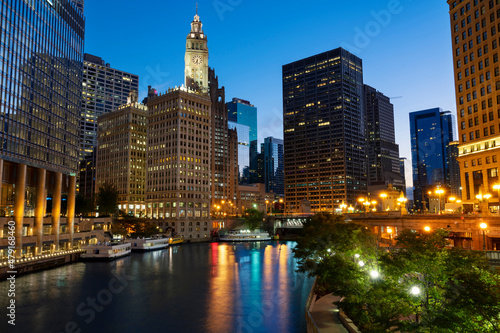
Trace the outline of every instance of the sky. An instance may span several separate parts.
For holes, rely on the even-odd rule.
[[[219,82],[226,90],[226,102],[236,97],[248,100],[258,108],[258,135],[260,141],[269,136],[283,139],[282,116],[282,65],[339,47],[343,47],[363,59],[364,83],[372,86],[391,98],[394,105],[396,141],[400,146],[400,156],[411,159],[409,112],[438,107],[456,113],[450,23],[446,0],[353,0],[349,1],[327,0],[294,1],[232,0],[199,0],[199,15],[208,38],[209,66],[215,69]],[[150,0],[145,2],[134,0],[87,0],[85,4],[86,27],[85,52],[99,56],[113,67],[140,76],[140,98],[146,96],[148,84],[161,91],[184,83],[184,63],[185,41],[196,10],[196,1]]]

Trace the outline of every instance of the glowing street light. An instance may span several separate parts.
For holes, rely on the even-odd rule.
[[[392,238],[393,229],[389,227],[387,227],[386,230],[390,237],[390,243],[391,247],[393,245]]]
[[[343,213],[346,209],[347,207],[347,206],[344,202],[343,200],[342,203],[340,206],[340,207]]]
[[[438,205],[439,211],[438,209],[438,214],[441,214],[440,204],[441,202],[441,196],[444,192],[444,190],[440,188],[438,188],[435,192],[437,195],[438,193],[438,200],[439,200]]]
[[[487,229],[487,225],[486,223],[482,223],[481,222],[480,227],[483,231],[483,251],[487,250],[486,249],[485,232],[486,227]]]
[[[385,200],[387,197],[388,196],[386,192],[385,194],[384,192],[380,194],[380,196],[382,199],[382,211],[386,210],[385,209]]]
[[[429,232],[430,232],[431,228],[429,226],[425,226],[424,229],[424,231]]]
[[[411,294],[414,295],[419,295],[421,291],[419,287],[415,286],[413,286],[410,291]]]

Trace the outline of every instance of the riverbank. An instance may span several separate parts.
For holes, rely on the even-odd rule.
[[[85,250],[71,250],[69,251],[63,251],[56,253],[18,259],[11,263],[5,262],[0,263],[0,280],[4,280],[15,272],[16,276],[29,273],[36,272],[42,270],[49,269],[72,263],[79,261],[81,253]]]

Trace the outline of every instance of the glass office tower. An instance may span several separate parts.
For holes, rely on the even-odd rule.
[[[249,135],[250,131],[249,126],[243,125],[232,121],[228,121],[228,128],[236,130],[237,134],[238,148],[238,160],[239,184],[249,184],[250,172],[250,146]]]
[[[434,108],[410,113],[410,125],[413,175],[414,197],[414,202],[415,208],[421,210],[425,209],[424,202],[429,202],[429,190],[433,193],[438,185],[444,188],[447,194],[450,192],[451,184],[451,176],[450,171],[451,159],[449,146],[450,142],[454,141],[453,132],[454,116],[448,111],[444,112],[439,108]]]
[[[13,216],[16,224],[16,256],[57,250],[61,247],[72,248],[75,189],[75,177],[78,167],[79,108],[81,103],[84,35],[83,1],[76,2],[65,0],[32,0],[28,1],[10,0],[0,0],[1,27],[0,54],[0,84],[1,88],[0,111],[0,172],[2,176],[0,206],[0,215]],[[51,212],[52,225],[44,225],[42,217]],[[52,234],[51,240],[42,242],[43,234]],[[60,218],[61,214],[66,214],[67,219]],[[0,231],[5,228],[0,222]],[[25,217],[34,218],[24,221]],[[67,194],[67,200],[62,198]]]
[[[276,194],[284,195],[284,165],[283,144],[283,140],[269,137],[265,138],[264,142],[261,146],[261,153],[263,154],[264,162],[264,180],[266,193],[270,193],[272,192]]]

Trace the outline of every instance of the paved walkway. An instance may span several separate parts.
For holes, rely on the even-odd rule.
[[[331,303],[335,301],[339,301],[340,297],[330,294],[321,298],[315,302],[312,309],[311,314],[315,322],[321,333],[348,333],[347,329],[344,327],[338,318],[337,306]]]

